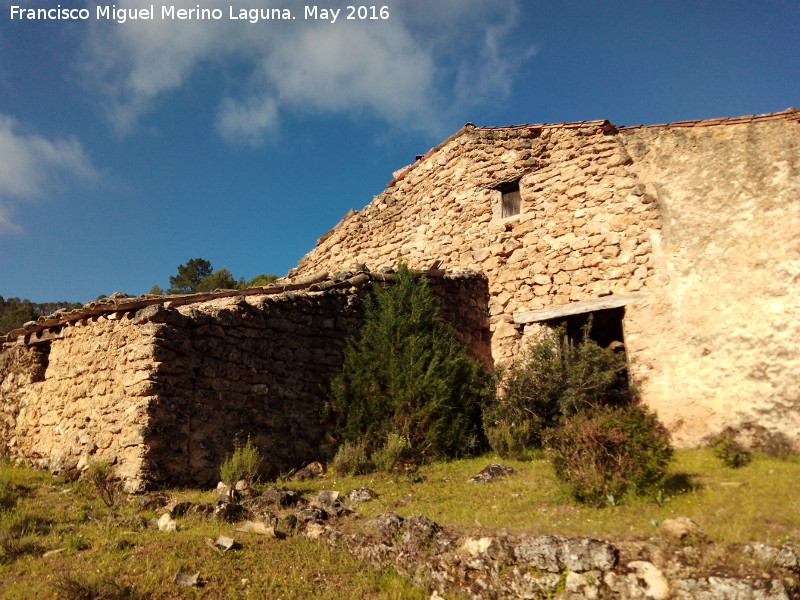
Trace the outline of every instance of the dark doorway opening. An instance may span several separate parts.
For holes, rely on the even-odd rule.
[[[565,330],[565,337],[570,345],[576,345],[584,341],[588,327],[588,339],[596,343],[601,347],[608,349],[622,356],[627,364],[624,341],[623,328],[624,307],[601,310],[577,314],[547,322],[550,326],[555,327],[563,326]],[[630,391],[627,367],[618,373],[614,388],[621,392],[627,397]]]
[[[622,321],[624,316],[624,307],[615,308],[584,313],[573,315],[549,322],[553,326],[565,325],[567,338],[573,343],[578,343],[584,339],[584,331],[591,319],[591,328],[588,333],[588,338],[595,342],[602,347],[611,349],[624,348],[624,341]]]

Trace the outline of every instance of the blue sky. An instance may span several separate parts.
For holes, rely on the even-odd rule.
[[[0,5],[0,296],[84,302],[118,290],[138,295],[157,283],[166,288],[178,265],[199,256],[248,279],[262,272],[284,274],[351,208],[360,209],[382,191],[391,174],[468,122],[487,126],[606,118],[620,125],[772,112],[800,105],[800,5],[796,2],[691,1],[621,2],[478,0],[386,0],[388,20],[347,21],[345,8],[335,23],[303,19],[306,2],[267,0],[154,2],[156,19],[122,23],[95,18],[98,1],[1,0]],[[89,20],[11,20],[11,8],[89,8]],[[289,8],[296,19],[252,22],[228,19],[230,8]],[[194,7],[222,9],[220,20],[160,20],[161,6]],[[116,8],[149,6],[149,2],[116,0]],[[348,3],[327,2],[319,8],[344,8]]]

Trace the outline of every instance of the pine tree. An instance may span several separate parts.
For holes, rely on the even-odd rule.
[[[372,453],[386,443],[389,433],[399,434],[410,442],[412,455],[418,460],[466,455],[476,449],[481,436],[480,405],[486,388],[481,366],[455,338],[452,328],[440,321],[438,304],[429,287],[427,279],[411,272],[405,265],[401,265],[391,284],[377,288],[365,303],[365,319],[359,336],[348,341],[342,371],[332,384],[332,404],[338,436],[342,441],[365,442],[368,451]]]

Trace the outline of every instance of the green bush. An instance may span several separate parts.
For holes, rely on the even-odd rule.
[[[597,406],[564,421],[562,425],[549,430],[546,441],[556,475],[568,484],[573,497],[580,502],[600,506],[608,502],[614,504],[627,492],[645,493],[654,491],[662,486],[666,469],[673,453],[669,443],[669,434],[653,413],[639,405],[621,407]]]
[[[752,453],[743,446],[737,441],[733,432],[726,432],[714,438],[711,443],[714,454],[729,468],[740,468],[749,464],[752,460]]]
[[[583,340],[575,345],[567,338],[563,326],[545,332],[539,340],[529,346],[523,356],[504,372],[500,371],[496,376],[499,382],[496,401],[485,406],[483,420],[491,447],[501,456],[511,456],[528,447],[541,447],[544,432],[564,419],[596,405],[623,405],[631,402],[631,396],[625,380],[626,364],[624,356],[602,347],[588,337],[591,320],[584,330]]]
[[[245,480],[251,483],[258,478],[263,463],[263,459],[259,450],[251,441],[249,437],[244,445],[237,441],[233,454],[224,461],[220,468],[220,478],[226,484],[232,487],[240,480]]]
[[[410,458],[410,444],[407,438],[395,433],[390,433],[385,444],[373,453],[372,457],[372,461],[377,469],[384,472],[390,472],[402,466],[405,461]]]
[[[123,493],[122,484],[115,475],[113,465],[108,461],[102,460],[91,463],[88,467],[85,473],[85,477],[104,504],[112,511],[116,510],[122,497]]]
[[[331,467],[334,472],[340,475],[353,476],[353,475],[364,474],[372,470],[373,465],[368,458],[366,443],[362,441],[351,442],[346,440],[338,449],[336,454],[332,460]]]
[[[526,453],[531,444],[533,425],[530,419],[521,418],[515,421],[497,420],[494,425],[487,426],[485,432],[486,436],[491,447],[501,458],[518,459]]]
[[[477,451],[481,437],[480,407],[487,388],[481,367],[456,340],[452,329],[440,321],[438,304],[425,278],[411,272],[405,265],[401,265],[391,284],[378,287],[365,303],[364,323],[358,336],[347,340],[342,371],[332,382],[331,403],[335,439],[353,443],[365,440],[367,454],[372,454],[391,432],[408,439],[410,457],[419,462],[427,459],[455,457]]]

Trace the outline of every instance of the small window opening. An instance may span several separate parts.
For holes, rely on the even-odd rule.
[[[521,213],[521,198],[519,180],[516,181],[503,183],[498,188],[501,193],[501,218],[507,218]]]

